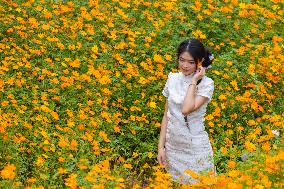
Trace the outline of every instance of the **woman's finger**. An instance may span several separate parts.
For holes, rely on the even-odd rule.
[[[166,166],[168,165],[166,159],[163,163],[165,167]]]
[[[160,165],[161,163],[160,157],[159,155],[157,159],[159,163]]]
[[[205,68],[203,66],[201,69],[201,74],[202,76],[205,75]]]
[[[159,156],[158,160],[159,164],[164,165],[164,163],[163,156]]]
[[[166,156],[163,156],[162,160],[164,165],[166,166],[167,164],[166,160]]]

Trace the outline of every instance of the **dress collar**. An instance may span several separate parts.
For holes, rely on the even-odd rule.
[[[184,82],[189,83],[193,77],[194,75],[194,71],[193,73],[189,75],[184,75],[181,71],[180,73],[181,77]]]

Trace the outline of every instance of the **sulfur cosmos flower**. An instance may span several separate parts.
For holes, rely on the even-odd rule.
[[[149,105],[151,108],[156,108],[156,103],[154,102],[150,102]]]
[[[91,49],[93,53],[98,54],[98,50],[99,50],[97,46],[95,44]]]
[[[123,167],[125,168],[132,169],[133,168],[131,164],[127,163],[128,164],[124,164]]]
[[[200,68],[202,67],[202,63],[204,60],[204,59],[203,57],[201,61],[198,60],[197,67]]]
[[[15,173],[13,172],[17,169],[16,168],[14,164],[9,164],[5,166],[3,170],[1,170],[1,177],[4,179],[11,179],[11,180],[15,178]]]
[[[192,170],[188,169],[187,169],[183,172],[188,175],[189,175],[195,179],[199,178],[199,177],[198,173]]]

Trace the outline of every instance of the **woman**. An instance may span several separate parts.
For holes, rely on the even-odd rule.
[[[204,122],[204,118],[206,111],[207,104],[211,101],[214,89],[214,81],[205,75],[205,68],[211,65],[214,57],[204,45],[197,39],[190,39],[182,42],[179,46],[177,50],[178,65],[181,72],[175,73],[170,72],[166,83],[162,93],[167,99],[165,106],[165,110],[161,125],[161,129],[158,150],[158,159],[159,163],[165,166],[167,170],[171,175],[173,180],[183,183],[193,183],[198,181],[184,171],[188,169],[198,173],[209,171],[216,173],[213,160],[213,152],[207,132],[205,131]]]

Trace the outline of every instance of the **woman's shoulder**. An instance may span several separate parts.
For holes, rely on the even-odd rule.
[[[205,82],[208,83],[214,83],[214,80],[211,78],[205,75],[204,74],[204,78],[203,76]]]
[[[208,77],[205,75],[204,75],[200,83],[202,86],[210,85],[214,85],[214,80],[212,78]]]
[[[174,78],[175,79],[180,77],[181,76],[180,72],[169,72],[169,76],[170,78]]]

